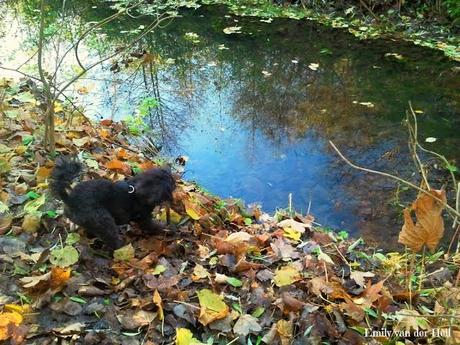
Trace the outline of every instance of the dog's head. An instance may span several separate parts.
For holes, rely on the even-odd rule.
[[[144,203],[150,206],[156,206],[164,202],[173,202],[173,192],[175,188],[175,180],[170,170],[162,168],[155,168],[146,171],[136,176],[130,181],[133,185],[135,189],[137,197]]]

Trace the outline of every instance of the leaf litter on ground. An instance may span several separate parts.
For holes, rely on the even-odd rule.
[[[408,260],[404,254],[377,252],[362,241],[335,235],[315,225],[313,216],[284,212],[276,219],[263,213],[259,208],[248,209],[233,200],[222,200],[202,191],[192,183],[179,180],[171,213],[173,227],[164,234],[149,236],[128,225],[123,233],[126,245],[111,255],[80,229],[74,229],[63,215],[62,206],[48,192],[48,178],[54,163],[42,145],[40,108],[24,86],[14,102],[19,102],[20,116],[0,117],[0,247],[4,279],[0,279],[0,340],[8,340],[14,344],[42,344],[57,339],[78,344],[170,344],[187,345],[236,343],[241,344],[320,344],[322,340],[334,344],[366,344],[369,339],[364,337],[366,329],[379,329],[384,322],[388,329],[415,331],[451,327],[452,340],[459,335],[458,319],[432,318],[433,312],[442,315],[460,313],[458,301],[460,291],[452,278],[425,293],[422,299],[406,288]],[[56,122],[60,137],[56,144],[58,153],[76,155],[88,166],[86,179],[95,176],[117,180],[130,176],[136,171],[156,166],[138,148],[131,146],[124,123],[107,120],[92,124],[82,116],[74,114],[71,125],[59,116]],[[443,227],[439,218],[440,210],[431,208],[432,200],[420,198],[411,207],[417,214],[417,223],[405,223],[402,240],[417,250],[420,240],[434,250]],[[13,109],[10,98],[5,98],[2,109]],[[158,210],[154,216],[165,221],[165,210]],[[61,117],[73,111],[62,104]],[[4,81],[2,88],[12,88],[13,81]],[[460,258],[450,257],[449,262],[459,265]],[[34,222],[25,219],[34,214]]]

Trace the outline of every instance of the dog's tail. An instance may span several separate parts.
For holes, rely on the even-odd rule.
[[[82,170],[82,164],[75,159],[70,158],[66,157],[61,157],[56,160],[54,169],[51,174],[51,180],[49,186],[52,194],[53,194],[65,202],[69,196],[67,191],[70,187],[72,181],[80,175]]]

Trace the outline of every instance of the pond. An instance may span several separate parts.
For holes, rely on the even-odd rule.
[[[360,41],[343,31],[325,28],[311,22],[279,19],[269,22],[255,18],[232,16],[219,6],[182,11],[182,16],[146,37],[137,49],[151,52],[151,61],[137,68],[129,66],[116,73],[113,62],[88,74],[74,89],[77,102],[84,105],[86,113],[96,118],[122,119],[133,114],[145,100],[158,99],[159,106],[152,109],[146,121],[153,129],[153,138],[164,154],[174,157],[181,155],[188,156],[184,178],[197,181],[204,188],[220,196],[242,198],[246,204],[259,203],[267,213],[287,207],[290,194],[294,209],[305,212],[309,209],[318,222],[326,226],[347,231],[388,248],[395,246],[402,221],[400,203],[410,201],[415,195],[397,187],[395,183],[377,176],[363,174],[345,165],[329,145],[330,139],[352,160],[365,166],[409,177],[415,170],[408,149],[406,127],[402,124],[410,101],[418,114],[420,141],[432,136],[438,140],[425,146],[458,161],[460,138],[460,80],[457,66],[443,57],[441,53],[399,42],[382,40]],[[113,24],[104,31],[105,43],[115,46],[124,41],[123,31],[143,23],[143,19],[130,19]],[[223,30],[228,27],[240,27],[238,33],[226,34]],[[88,20],[97,15],[98,9],[89,9]],[[162,64],[154,63],[161,57]]]

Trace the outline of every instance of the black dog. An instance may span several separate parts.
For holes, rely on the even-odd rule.
[[[71,188],[72,181],[80,175],[82,170],[82,165],[74,159],[64,158],[58,158],[51,174],[50,190],[65,203],[65,214],[70,220],[84,228],[89,233],[100,238],[111,250],[121,247],[123,243],[119,236],[117,225],[126,224],[132,221],[138,224],[143,231],[150,233],[154,233],[162,228],[161,224],[153,220],[151,214],[154,208],[164,202],[173,202],[173,197],[172,193],[175,188],[175,181],[170,171],[162,168],[156,168],[148,170],[126,181],[115,182],[105,179],[98,179],[82,182]]]

